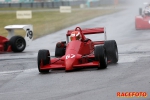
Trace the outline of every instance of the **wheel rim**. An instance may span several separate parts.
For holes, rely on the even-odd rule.
[[[16,46],[18,49],[22,49],[24,46],[24,41],[20,38],[16,40]]]

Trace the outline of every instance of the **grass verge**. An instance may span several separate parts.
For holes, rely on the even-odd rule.
[[[33,25],[34,33],[34,39],[41,37],[41,36],[49,34],[67,27],[78,23],[81,22],[94,18],[100,16],[113,13],[119,10],[113,9],[90,9],[86,10],[84,9],[80,9],[78,10],[73,10],[72,13],[60,13],[59,10],[51,11],[52,10],[47,11],[43,11],[45,10],[38,12],[36,11],[35,13],[33,10],[32,15],[32,19],[16,19],[16,12],[0,12],[0,18],[1,22],[0,27],[0,34],[1,36],[5,36],[7,35],[7,31],[3,28],[7,25],[20,24],[31,24]],[[14,31],[18,34],[24,35],[24,32],[22,31]],[[22,8],[21,10],[23,10]]]

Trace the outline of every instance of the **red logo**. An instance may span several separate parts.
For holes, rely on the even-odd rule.
[[[141,98],[145,98],[149,95],[145,92],[117,92],[116,96],[117,94],[117,97],[132,98],[134,97]]]

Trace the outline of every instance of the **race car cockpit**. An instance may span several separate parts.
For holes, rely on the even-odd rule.
[[[147,4],[145,7],[144,11],[144,15],[150,16],[150,4]]]

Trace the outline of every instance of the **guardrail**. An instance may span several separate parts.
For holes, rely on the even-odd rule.
[[[35,2],[31,3],[33,2],[29,3],[0,3],[0,8],[5,8],[3,7],[10,8],[14,7],[19,8],[59,8],[61,6],[79,6],[81,4],[85,4],[86,6],[87,0],[77,0],[75,1],[67,1],[53,2]],[[90,2],[90,7],[93,7],[105,5],[112,5],[114,3],[113,0],[98,0],[100,1],[96,1]]]
[[[5,7],[9,7],[9,8],[13,7],[20,8],[58,8],[60,6],[66,6],[70,5],[69,2],[35,2],[33,3],[6,3],[0,4],[0,5],[1,8]]]

